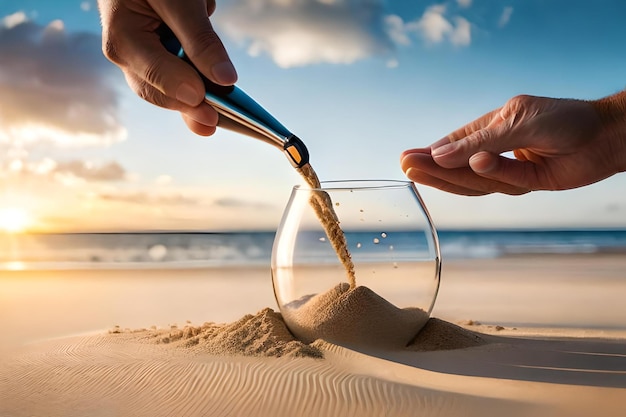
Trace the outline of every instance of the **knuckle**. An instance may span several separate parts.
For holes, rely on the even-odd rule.
[[[161,57],[157,55],[150,58],[147,62],[143,70],[143,79],[149,84],[159,89],[164,93],[162,86],[164,81],[163,70],[163,61]]]
[[[524,114],[530,107],[534,99],[532,96],[526,95],[517,95],[508,100],[501,110],[499,116],[504,120],[508,120],[509,124],[512,125],[518,119],[518,115]]]
[[[197,36],[192,44],[186,50],[186,52],[192,60],[197,57],[208,51],[214,51],[223,45],[218,35],[214,31],[210,30],[208,31],[204,31]]]
[[[472,149],[482,149],[485,144],[489,143],[492,136],[490,129],[481,129],[474,132],[469,136],[467,138],[468,145],[470,145]]]
[[[472,135],[476,130],[473,125],[465,125],[463,129],[463,137],[467,137]],[[451,141],[452,143],[452,140]]]
[[[520,126],[523,122],[537,113],[538,103],[541,99],[537,97],[528,95],[517,95],[508,100],[506,104],[500,109],[499,116],[505,123],[506,129],[512,129]]]
[[[159,107],[166,108],[171,108],[170,104],[166,97],[157,90],[150,84],[143,80],[141,81],[133,82],[131,86],[134,92],[142,99]]]
[[[110,33],[105,33],[107,34],[103,34],[102,45],[102,50],[103,54],[107,59],[113,63],[118,64],[118,65],[123,64],[123,60],[119,52],[118,44],[115,39]]]
[[[513,110],[519,111],[529,106],[530,104],[534,99],[532,96],[528,95],[518,95],[513,97],[508,101],[507,105]]]

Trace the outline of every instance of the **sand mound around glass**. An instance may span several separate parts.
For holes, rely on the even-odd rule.
[[[297,186],[293,190],[275,239],[272,255],[272,275],[275,295],[279,308],[288,327],[302,341],[309,342],[318,339],[353,348],[400,348],[409,343],[427,322],[436,298],[439,285],[441,261],[436,232],[421,197],[412,183],[401,181],[338,181],[322,183],[319,188],[310,189]]]

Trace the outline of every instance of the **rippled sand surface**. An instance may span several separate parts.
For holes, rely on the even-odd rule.
[[[626,413],[626,308],[624,302],[626,258],[581,256],[572,258],[544,257],[447,264],[434,316],[446,319],[431,319],[411,345],[405,348],[358,351],[323,342],[302,344],[281,328],[281,321],[266,307],[275,305],[266,269],[162,271],[101,271],[13,272],[0,275],[0,417],[145,416],[473,416],[623,417]],[[155,328],[138,331],[127,330],[155,324]],[[208,319],[228,324],[201,323]]]
[[[324,357],[264,357],[235,354],[216,355],[174,344],[155,343],[144,333],[131,332],[62,339],[39,343],[3,360],[0,370],[0,415],[14,417],[39,415],[64,417],[94,415],[139,416],[465,416],[581,416],[585,415],[622,416],[626,408],[626,344],[623,340],[593,339],[550,340],[483,335],[489,342],[472,348],[418,352],[407,349],[365,354],[323,342],[314,342]]]

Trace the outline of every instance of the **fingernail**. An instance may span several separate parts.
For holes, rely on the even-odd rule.
[[[454,142],[439,147],[433,148],[431,151],[431,155],[434,157],[439,157],[444,155],[453,151],[457,148],[457,144],[458,143]]]
[[[430,147],[431,149],[435,149],[448,144],[452,143],[452,141],[447,136],[433,143]]]
[[[471,156],[469,159],[469,164],[471,169],[475,172],[479,174],[485,174],[493,171],[497,164],[497,159],[493,158],[489,153],[485,152],[481,152]]]
[[[211,69],[214,80],[219,83],[225,85],[230,85],[234,84],[237,80],[237,75],[236,71],[234,67],[230,61],[224,61],[214,65]]]
[[[400,160],[404,159],[407,156],[414,154],[430,154],[431,150],[430,148],[415,148],[413,149],[409,149],[402,152],[400,156]]]
[[[186,83],[182,83],[178,88],[176,92],[176,99],[190,106],[197,106],[201,102],[203,98],[193,87]]]

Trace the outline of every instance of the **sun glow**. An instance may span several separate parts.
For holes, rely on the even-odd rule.
[[[17,233],[24,232],[31,223],[31,219],[28,213],[23,209],[15,207],[5,207],[0,209],[0,230],[1,230],[7,233]]]

